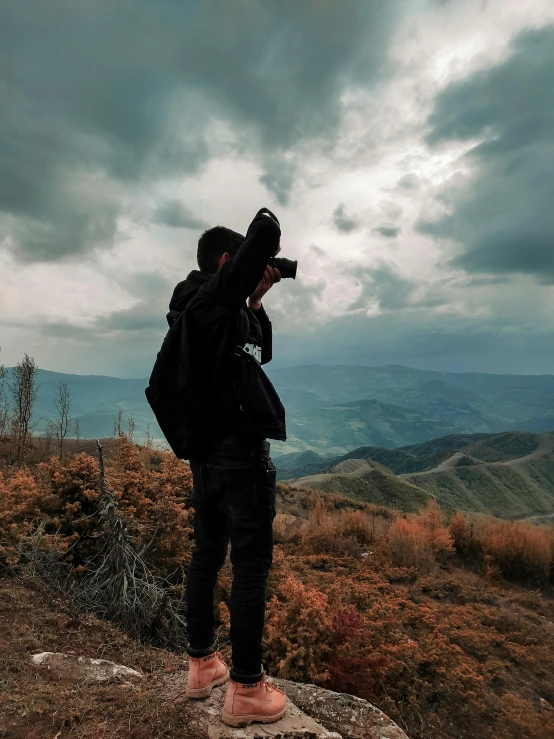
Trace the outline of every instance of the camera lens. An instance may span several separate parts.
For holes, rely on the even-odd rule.
[[[279,270],[282,278],[287,279],[295,279],[297,270],[297,260],[291,260],[284,258],[273,257],[269,262],[272,267]]]

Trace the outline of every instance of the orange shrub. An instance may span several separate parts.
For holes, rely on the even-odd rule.
[[[415,567],[424,572],[430,572],[434,566],[434,561],[427,531],[416,519],[410,520],[398,517],[390,526],[385,547],[386,552],[396,566]]]
[[[426,506],[416,519],[426,533],[427,540],[435,557],[442,559],[445,554],[453,550],[453,540],[451,535],[444,523],[443,514],[437,502],[434,498],[430,498]]]
[[[96,513],[99,498],[98,481],[98,467],[94,459],[85,453],[81,453],[63,462],[57,457],[51,457],[49,461],[38,465],[38,481],[41,489],[40,504],[42,517],[46,522],[46,534],[59,534],[59,544],[62,548],[67,546],[72,542],[76,542],[68,559],[75,565],[80,565],[89,557],[96,553],[96,541],[94,537],[99,523]]]
[[[145,520],[149,522],[156,533],[155,540],[148,554],[149,559],[166,572],[173,569],[187,567],[193,544],[193,511],[189,506],[190,496],[192,488],[192,474],[190,468],[173,455],[163,454],[161,461],[161,472],[154,476],[152,490],[148,492],[150,502],[145,513]],[[151,532],[145,533],[144,538]]]
[[[142,517],[151,503],[150,497],[155,473],[150,471],[144,464],[144,456],[136,445],[129,441],[122,433],[116,445],[116,452],[110,459],[107,469],[108,481],[116,496],[124,506],[126,513],[138,519]]]
[[[338,556],[350,556],[359,557],[362,552],[362,548],[367,548],[374,539],[373,530],[373,523],[367,514],[359,510],[340,510],[332,513],[324,502],[319,498],[310,512],[308,521],[300,531],[301,550],[309,554],[330,554]]]
[[[458,511],[452,515],[448,529],[453,539],[454,548],[461,554],[468,557],[481,556],[481,545],[476,533],[475,521],[469,518],[468,514]]]
[[[34,479],[28,471],[22,469],[17,471],[9,478],[5,480],[0,472],[0,562],[11,565],[17,561],[13,549],[18,540],[30,533],[35,516],[40,515],[39,496],[39,490]]]
[[[496,722],[497,736],[507,739],[521,739],[525,737],[554,737],[554,707],[542,698],[540,714],[538,713],[532,703],[524,698],[513,693],[507,693],[500,698],[500,710]]]
[[[278,593],[268,602],[265,631],[269,658],[274,674],[287,679],[315,682],[324,682],[329,675],[327,666],[330,649],[332,626],[332,617],[328,608],[327,596],[317,590],[304,585],[291,574],[281,581],[278,587]]]
[[[329,673],[327,687],[338,692],[352,693],[367,700],[374,700],[377,694],[379,681],[384,681],[389,660],[386,655],[374,651],[368,642],[367,635],[367,624],[362,614],[352,605],[343,605],[336,609],[333,614],[331,641],[333,648],[329,661]]]
[[[552,558],[551,546],[554,534],[547,529],[535,526],[529,522],[513,522],[497,520],[493,520],[486,525],[481,535],[483,548],[485,552],[493,557],[496,564],[504,576],[527,579],[534,583],[544,584],[548,583]]]

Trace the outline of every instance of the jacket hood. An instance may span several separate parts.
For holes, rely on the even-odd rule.
[[[175,288],[171,299],[169,305],[170,310],[180,311],[184,310],[186,306],[201,286],[207,282],[214,275],[196,270],[192,270],[189,274],[186,279],[177,284]]]

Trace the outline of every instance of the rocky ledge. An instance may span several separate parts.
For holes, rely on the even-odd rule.
[[[214,689],[209,698],[196,701],[187,700],[184,693],[188,671],[183,670],[164,677],[163,684],[156,690],[161,706],[169,700],[173,703],[186,702],[187,726],[191,732],[206,739],[259,739],[271,737],[275,739],[408,739],[405,733],[385,714],[370,703],[350,695],[338,693],[314,686],[274,678],[270,678],[287,696],[288,709],[283,719],[272,724],[254,724],[248,727],[234,729],[223,724],[219,719],[224,700],[225,686]],[[50,652],[32,655],[31,660],[60,679],[78,682],[120,682],[131,686],[137,680],[143,680],[144,676],[138,671],[109,661]]]

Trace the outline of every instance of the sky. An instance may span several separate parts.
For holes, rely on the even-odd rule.
[[[76,3],[71,0],[30,0],[3,4],[0,11],[0,362],[10,366],[29,353],[41,368],[68,373],[148,377],[167,328],[165,316],[174,285],[196,267],[196,244],[203,229],[222,224],[244,234],[258,209],[266,206],[280,218],[282,256],[298,260],[298,279],[280,281],[263,299],[274,328],[274,367],[308,364],[398,364],[439,371],[554,374],[554,4],[549,0],[222,0],[117,0]]]

